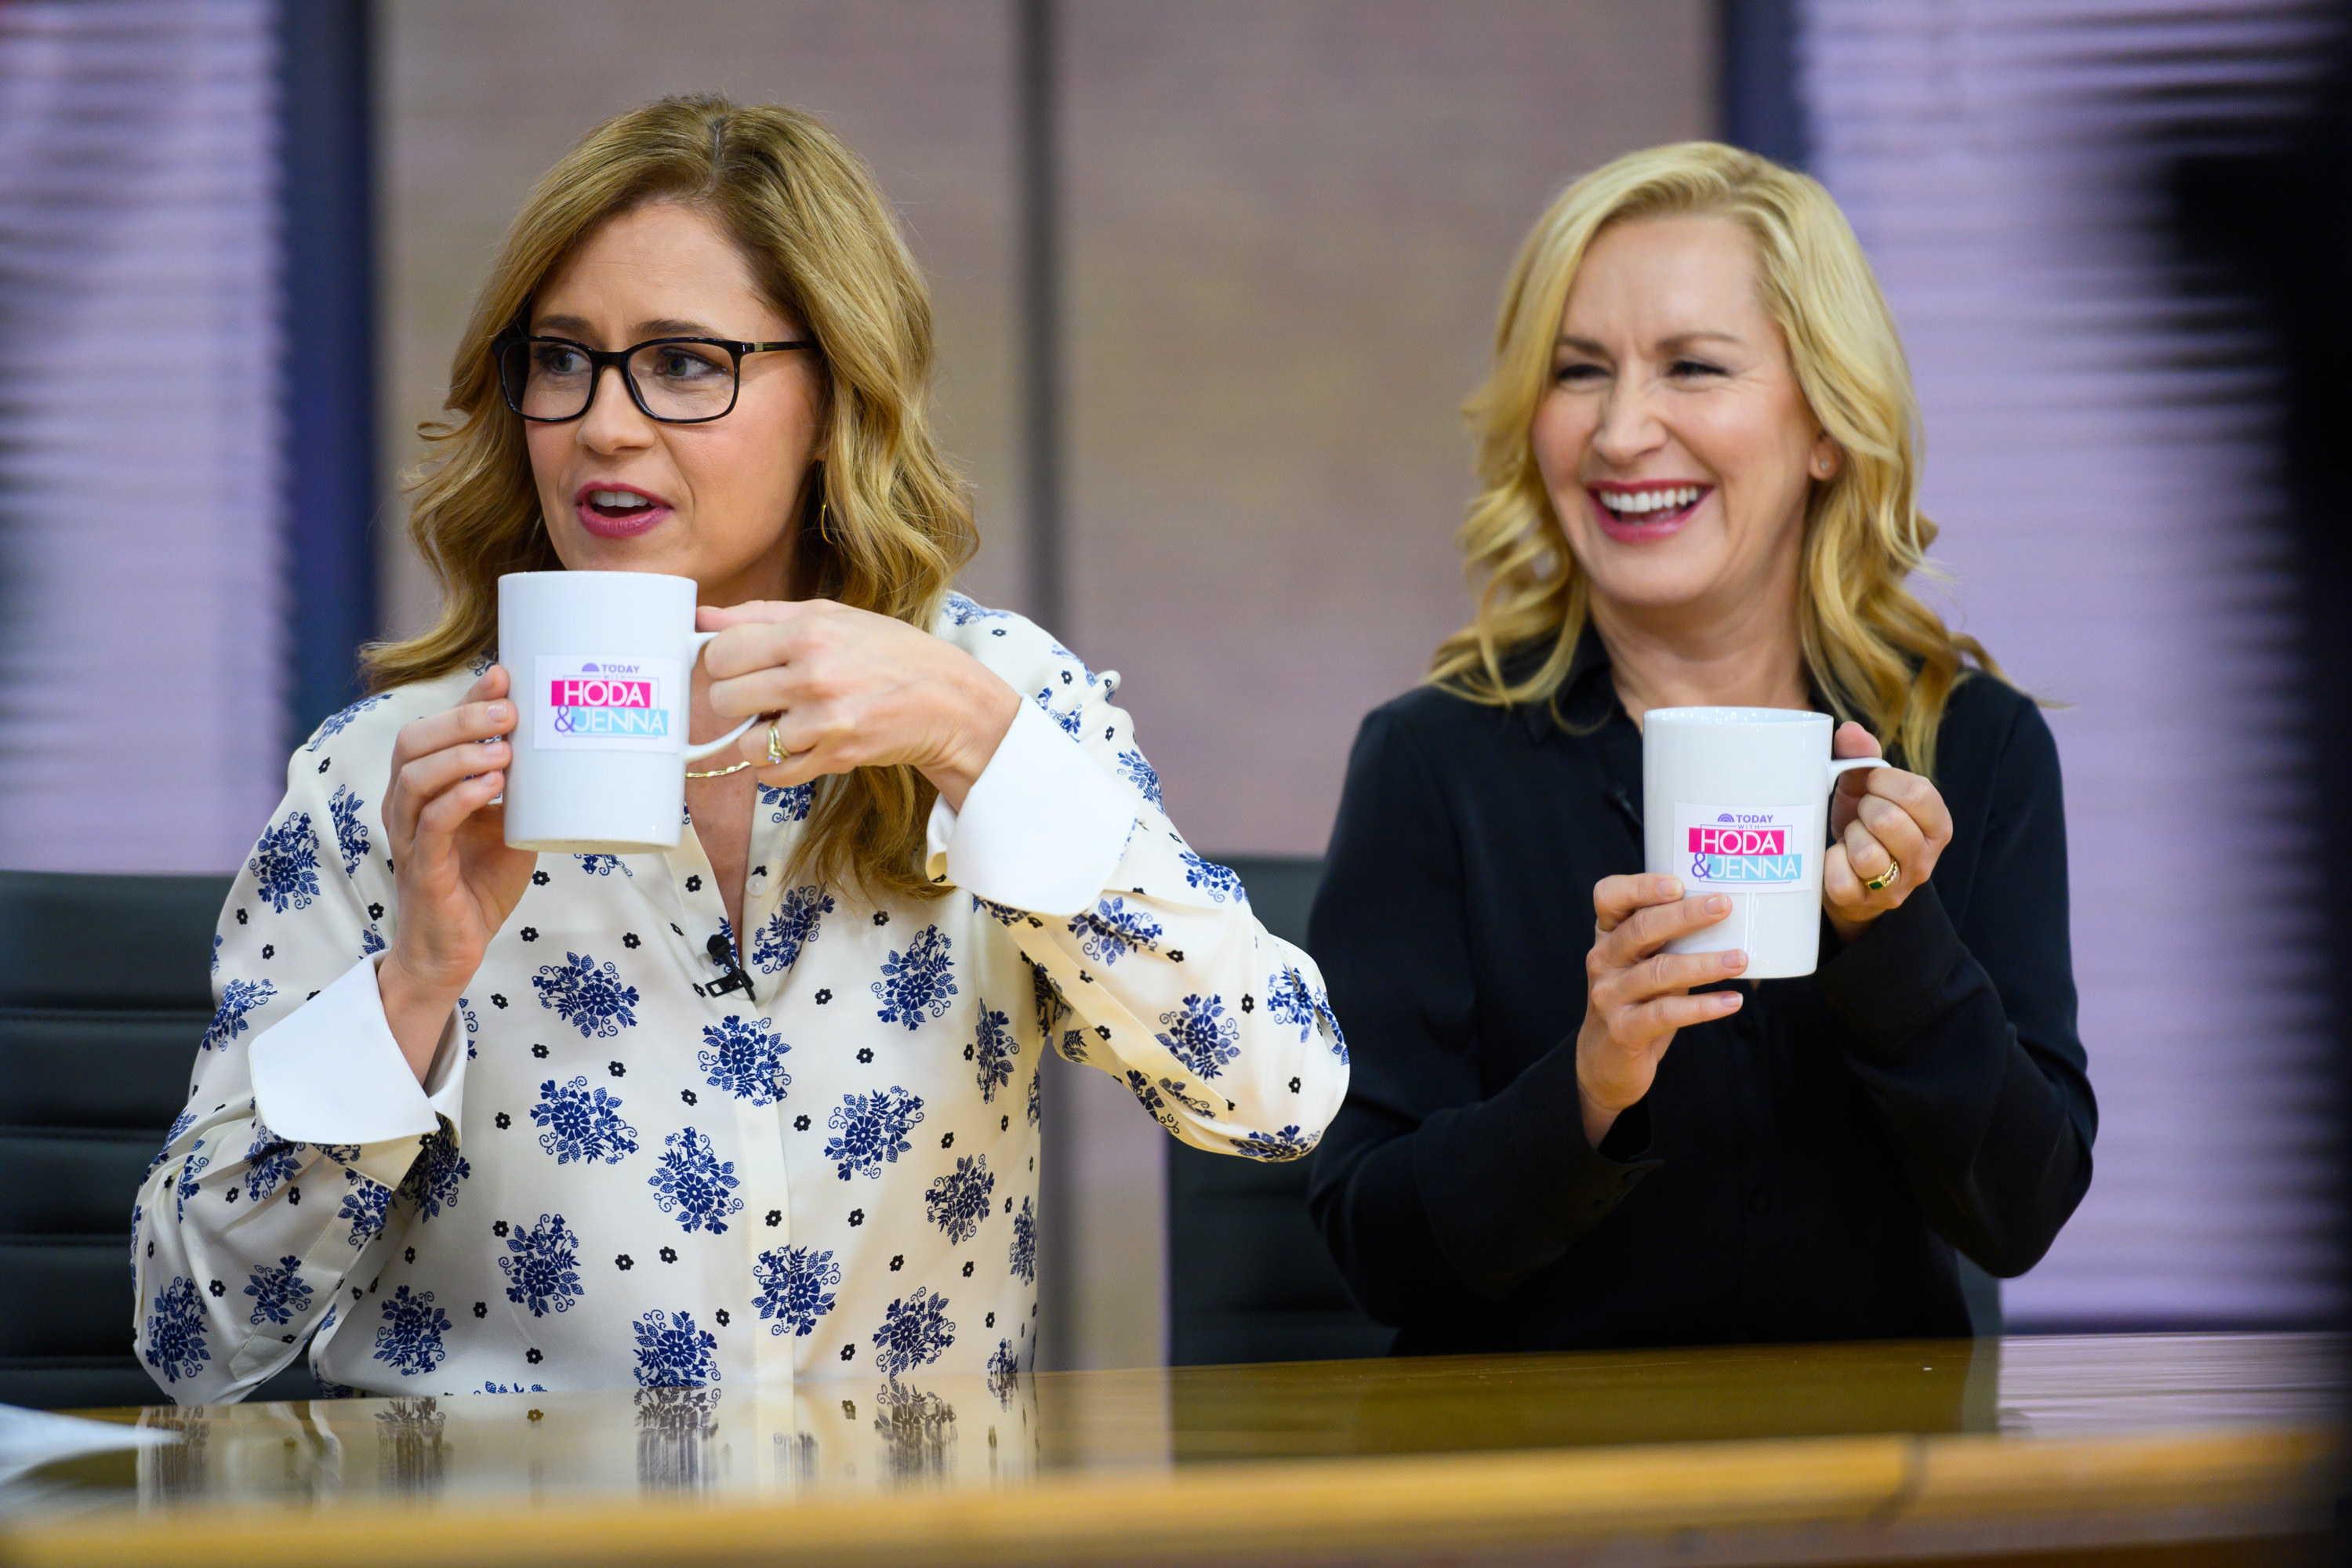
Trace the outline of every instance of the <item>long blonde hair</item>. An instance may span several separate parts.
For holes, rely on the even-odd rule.
[[[443,676],[496,649],[498,576],[505,573],[562,569],[541,521],[521,426],[499,391],[490,344],[509,325],[527,321],[534,294],[590,234],[610,218],[654,200],[682,200],[709,214],[740,246],[770,300],[816,341],[824,384],[821,475],[796,525],[795,559],[812,593],[926,627],[977,542],[967,486],[935,444],[926,407],[932,352],[929,294],[888,206],[864,164],[814,117],[781,106],[740,107],[715,94],[667,99],[614,117],[589,132],[537,184],[508,234],[459,341],[451,367],[447,422],[425,422],[418,433],[438,448],[410,479],[412,539],[443,589],[440,621],[421,637],[365,650],[376,689]],[[872,765],[819,781],[798,865],[805,875],[871,895],[937,896],[941,890],[921,875],[921,847],[934,789],[913,767]]]
[[[1784,334],[1794,375],[1812,412],[1844,458],[1833,479],[1815,483],[1803,525],[1799,610],[1803,653],[1812,679],[1842,718],[1859,718],[1913,769],[1930,769],[1944,705],[1970,662],[1999,679],[2002,672],[1974,637],[1954,631],[1908,588],[1938,530],[1917,508],[1919,416],[1897,331],[1858,242],[1829,194],[1816,181],[1727,145],[1695,141],[1627,154],[1576,181],[1553,202],[1523,242],[1503,292],[1490,374],[1463,408],[1477,445],[1478,492],[1457,534],[1478,601],[1475,620],[1439,645],[1428,679],[1475,701],[1495,705],[1556,702],[1590,615],[1590,580],[1576,562],[1534,457],[1530,426],[1549,385],[1559,326],[1579,265],[1596,236],[1612,223],[1668,215],[1716,215],[1739,222],[1751,238],[1764,305]],[[1542,660],[1516,681],[1505,674],[1505,659],[1542,649]]]

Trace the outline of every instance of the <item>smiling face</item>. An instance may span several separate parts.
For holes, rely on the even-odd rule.
[[[824,387],[812,350],[746,354],[734,409],[709,424],[656,423],[637,408],[615,370],[600,374],[589,412],[570,423],[524,425],[535,489],[555,552],[568,569],[656,571],[695,579],[702,602],[720,605],[791,596],[793,526],[822,426]],[[678,202],[662,200],[618,215],[593,232],[535,296],[529,331],[608,351],[669,335],[777,342],[804,334],[761,293],[741,251],[708,214]]]
[[[1587,249],[1565,305],[1549,385],[1535,412],[1530,436],[1538,466],[1602,620],[1715,618],[1783,597],[1792,616],[1799,548],[1811,483],[1832,475],[1838,454],[1810,412],[1790,365],[1784,337],[1761,303],[1750,239],[1736,222],[1718,216],[1678,216],[1627,221],[1604,229]]]

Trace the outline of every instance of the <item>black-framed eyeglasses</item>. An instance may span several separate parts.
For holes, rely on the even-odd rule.
[[[634,403],[647,417],[662,423],[685,424],[712,421],[731,412],[740,390],[741,360],[746,354],[814,347],[813,340],[753,342],[698,337],[661,337],[615,351],[598,350],[570,339],[509,331],[494,342],[493,350],[504,398],[519,416],[532,422],[562,423],[583,417],[593,402],[596,385],[606,367],[617,368]]]

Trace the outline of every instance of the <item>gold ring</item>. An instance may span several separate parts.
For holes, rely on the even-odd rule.
[[[767,746],[766,762],[770,766],[782,765],[792,754],[782,746],[776,720],[772,720],[767,730]]]
[[[1889,853],[1889,866],[1878,876],[1866,879],[1864,884],[1866,889],[1874,893],[1885,891],[1899,878],[1901,870],[1900,863]]]

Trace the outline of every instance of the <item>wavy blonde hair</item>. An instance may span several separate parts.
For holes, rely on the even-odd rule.
[[[1554,201],[1523,242],[1504,289],[1489,375],[1463,407],[1477,445],[1476,473],[1482,484],[1457,534],[1478,604],[1474,621],[1439,645],[1427,679],[1472,700],[1491,705],[1556,702],[1590,616],[1590,581],[1576,561],[1533,454],[1531,423],[1546,392],[1564,307],[1581,260],[1597,235],[1610,225],[1660,216],[1717,215],[1738,222],[1751,237],[1764,306],[1783,332],[1795,377],[1811,411],[1844,457],[1837,475],[1814,485],[1803,523],[1799,611],[1803,653],[1812,679],[1842,718],[1859,718],[1912,768],[1931,768],[1945,704],[1970,662],[2005,679],[1977,639],[1953,630],[1907,587],[1938,531],[1917,506],[1919,435],[1916,403],[1895,326],[1857,240],[1831,196],[1816,181],[1727,145],[1695,141],[1627,154],[1576,181]],[[1505,659],[1541,647],[1544,658],[1519,679],[1505,675]]]
[[[532,189],[493,264],[453,356],[446,421],[425,422],[418,433],[436,449],[409,479],[411,538],[443,589],[439,622],[421,636],[364,651],[375,689],[440,677],[496,650],[498,576],[506,573],[562,569],[541,521],[520,421],[503,402],[490,345],[509,325],[527,321],[534,295],[599,225],[651,201],[679,200],[709,214],[737,242],[770,301],[815,339],[824,386],[821,461],[798,527],[794,561],[809,592],[920,626],[929,626],[955,574],[978,544],[967,485],[935,444],[926,406],[933,349],[929,293],[889,208],[865,165],[819,121],[797,110],[704,95],[667,99],[613,118],[586,134]],[[870,895],[939,896],[919,868],[933,787],[908,765],[868,766],[819,781],[798,864],[808,876]]]

